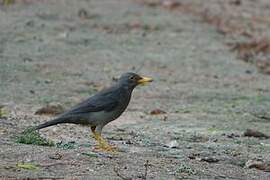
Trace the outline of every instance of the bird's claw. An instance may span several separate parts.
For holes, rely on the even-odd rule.
[[[92,130],[94,135],[94,137],[96,140],[97,144],[94,149],[96,151],[100,151],[105,152],[114,153],[118,152],[118,148],[115,146],[109,144],[101,135],[101,134],[95,132],[95,130]]]
[[[109,144],[102,144],[104,143],[96,145],[94,149],[95,151],[99,151],[113,153],[117,153],[118,152],[118,148],[115,146],[113,146]]]

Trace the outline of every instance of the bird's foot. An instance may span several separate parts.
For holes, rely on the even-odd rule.
[[[105,152],[114,153],[118,152],[118,148],[115,146],[110,145],[101,135],[102,134],[96,133],[94,130],[93,135],[94,133],[94,137],[96,140],[97,144],[94,150],[99,151]]]
[[[118,148],[115,146],[111,145],[107,143],[100,143],[96,145],[94,149],[95,151],[99,151],[111,153],[116,153],[118,152]]]

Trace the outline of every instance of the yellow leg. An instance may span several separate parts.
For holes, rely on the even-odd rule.
[[[97,150],[108,152],[112,152],[113,153],[117,152],[117,148],[112,146],[102,137],[100,133],[98,133],[95,131],[95,127],[91,127],[91,130],[97,143],[98,143],[95,148]]]

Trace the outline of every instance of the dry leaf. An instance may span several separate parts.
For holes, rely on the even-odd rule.
[[[34,113],[37,115],[56,115],[60,114],[64,112],[64,107],[63,109],[62,105],[58,104],[50,104],[46,105],[46,106],[39,109]]]
[[[160,109],[156,109],[154,110],[153,110],[149,113],[152,115],[166,114],[166,112]]]
[[[270,167],[269,164],[266,163],[261,160],[248,160],[245,165],[247,168],[253,168],[265,171],[270,171]]]
[[[244,136],[251,137],[261,138],[265,138],[265,139],[269,138],[269,136],[263,133],[256,130],[251,129],[247,129],[244,133]]]

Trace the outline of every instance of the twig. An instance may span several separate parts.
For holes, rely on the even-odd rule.
[[[148,169],[149,165],[150,167],[149,160],[145,160],[147,161],[144,163],[145,170],[143,175],[137,175],[138,178],[145,180],[147,180]],[[123,180],[132,180],[132,177],[126,177],[120,174],[119,169],[118,170],[115,166],[114,171],[118,177],[122,179]]]
[[[45,164],[41,164],[38,166],[45,167],[49,167],[59,165],[73,165],[76,163],[68,162],[57,162],[53,163]]]
[[[149,165],[149,160],[146,160],[146,161],[145,165],[144,163],[145,171],[143,179],[145,179],[146,180],[147,178],[148,169]]]
[[[126,177],[120,174],[119,169],[118,170],[115,166],[114,171],[118,177],[122,179],[123,180],[132,180],[132,178],[128,177]]]

